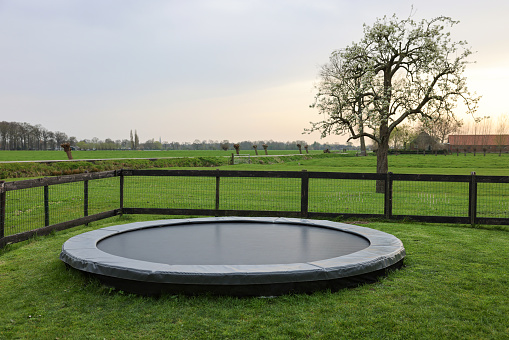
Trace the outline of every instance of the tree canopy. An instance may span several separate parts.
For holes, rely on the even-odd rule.
[[[479,98],[468,91],[463,73],[468,63],[467,59],[472,53],[465,41],[451,41],[450,33],[446,29],[458,23],[450,18],[442,16],[429,20],[414,21],[411,17],[400,21],[396,16],[380,18],[371,26],[364,25],[364,37],[358,42],[332,53],[327,64],[322,66],[319,76],[319,82],[315,85],[317,92],[314,103],[310,106],[317,108],[323,119],[315,123],[307,131],[321,131],[322,137],[332,134],[349,134],[351,139],[371,138],[377,145],[377,172],[384,173],[388,170],[387,156],[389,147],[389,138],[397,126],[404,122],[417,120],[429,122],[446,117],[454,117],[454,109],[458,102],[463,102],[469,114],[475,112]]]

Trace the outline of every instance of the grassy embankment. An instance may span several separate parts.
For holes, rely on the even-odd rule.
[[[125,168],[134,169],[161,168],[223,168],[245,170],[282,170],[297,171],[305,169],[309,171],[368,172],[376,172],[376,157],[372,155],[365,157],[355,157],[355,153],[341,154],[334,154],[312,153],[308,155],[288,155],[298,153],[298,151],[276,151],[274,157],[255,157],[254,152],[250,151],[252,164],[238,164],[233,167],[229,166],[229,156],[225,156],[225,151],[159,151],[76,151],[75,161],[71,162],[45,163],[25,163],[19,161],[39,160],[47,155],[63,160],[65,156],[64,152],[40,151],[0,151],[0,161],[17,161],[21,163],[0,163],[0,179],[4,179],[64,175],[88,171],[93,172]],[[453,155],[446,156],[420,155],[389,155],[389,171],[396,173],[435,174],[458,174],[467,175],[474,171],[479,175],[498,175],[505,176],[509,175],[509,154],[503,154],[500,158],[497,154],[479,155],[468,154],[459,156]],[[96,161],[86,161],[97,157],[89,155],[98,155],[102,158],[112,160]],[[288,156],[278,158],[279,154]],[[146,159],[138,159],[142,155]],[[155,158],[159,156],[168,158]]]
[[[85,151],[77,150],[79,151],[72,151],[73,158],[79,160],[108,159],[141,158],[154,158],[177,157],[218,157],[223,156],[227,157],[236,151],[234,150],[225,151],[221,150],[172,150],[160,151],[150,150],[146,151],[128,150],[123,151],[119,150],[107,150]],[[67,160],[67,154],[63,151],[8,151],[0,150],[0,162],[5,161],[33,161],[56,160]],[[298,153],[298,150],[268,150],[269,155],[282,155]],[[255,151],[253,150],[240,150],[241,154],[255,155]],[[258,150],[259,155],[265,155],[264,150]],[[311,154],[316,153],[322,153],[322,151],[310,151]]]
[[[120,169],[175,168],[195,168],[200,167],[207,168],[229,165],[231,152],[217,151],[73,151],[74,161],[66,161],[64,152],[50,151],[0,151],[0,179],[6,179],[77,174],[87,171],[93,172]],[[314,152],[309,154],[299,155],[297,150],[293,151],[276,151],[269,153],[270,158],[260,154],[260,157],[255,157],[254,151],[249,151],[252,160],[259,164],[268,164],[282,162],[293,159],[301,159],[314,155],[322,158],[324,153]],[[242,151],[241,155],[248,154]],[[50,162],[56,160],[61,162]]]

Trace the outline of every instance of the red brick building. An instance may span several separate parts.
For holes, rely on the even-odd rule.
[[[449,147],[451,152],[455,152],[456,150],[463,151],[471,152],[475,151],[480,152],[484,151],[485,148],[487,152],[500,152],[501,149],[503,153],[504,152],[509,150],[509,135],[449,135],[448,138]]]

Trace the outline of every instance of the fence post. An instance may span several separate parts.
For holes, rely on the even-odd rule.
[[[2,239],[5,235],[5,231],[4,233],[5,228],[6,202],[5,181],[0,181],[0,239]]]
[[[219,210],[220,204],[220,182],[219,169],[217,169],[218,173],[218,176],[216,176],[216,188],[215,205],[215,211]],[[216,213],[216,217],[218,216],[217,211]]]
[[[391,219],[392,217],[392,205],[393,187],[392,172],[388,172],[386,175],[385,185],[384,206],[384,214],[386,219]]]
[[[120,178],[119,191],[120,196],[119,200],[119,203],[120,215],[123,215],[124,203],[124,170],[122,169],[120,170],[119,171]]]
[[[301,217],[303,218],[307,218],[308,216],[308,210],[309,188],[309,175],[306,170],[302,170],[301,185]]]
[[[469,215],[470,223],[473,227],[476,223],[477,207],[477,185],[476,174],[475,172],[471,172],[471,179],[469,185]]]
[[[49,218],[49,186],[45,185],[47,186],[44,186],[44,210],[45,222],[45,226],[49,226],[50,225]]]
[[[84,217],[87,217],[88,215],[88,203],[89,197],[88,186],[89,182],[90,181],[86,180],[84,182]]]

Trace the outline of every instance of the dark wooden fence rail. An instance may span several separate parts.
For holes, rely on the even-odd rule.
[[[0,181],[0,246],[28,239],[34,235],[43,235],[55,230],[60,230],[88,223],[121,214],[199,215],[210,216],[273,216],[307,218],[320,218],[355,217],[395,219],[410,219],[418,221],[450,223],[479,224],[509,224],[509,217],[498,218],[478,217],[477,212],[478,192],[477,187],[478,183],[502,183],[509,184],[509,176],[476,176],[474,172],[470,175],[421,175],[403,174],[345,173],[330,172],[260,171],[202,170],[118,170],[111,171],[10,182]],[[125,178],[130,176],[215,177],[215,200],[214,209],[188,209],[125,207]],[[300,210],[294,211],[241,210],[221,209],[220,195],[221,191],[221,179],[230,177],[247,178],[289,178],[300,179]],[[419,182],[445,182],[468,183],[468,216],[393,215],[393,184],[398,181]],[[368,214],[337,212],[324,212],[310,211],[309,203],[310,179],[371,180],[385,182],[383,214]],[[36,187],[44,187],[44,215],[45,227],[6,236],[4,232],[6,221],[7,192],[17,190],[27,189]],[[48,187],[72,182],[84,182],[83,197],[83,217],[56,224],[50,225],[50,209]],[[89,215],[89,182],[110,177],[118,177],[119,201],[118,208]]]
[[[26,240],[36,235],[45,235],[50,233],[55,230],[61,230],[89,223],[117,215],[121,213],[121,208],[101,212],[93,215],[88,216],[88,181],[120,176],[121,171],[104,171],[106,172],[88,173],[65,176],[50,177],[28,180],[8,182],[0,181],[0,248],[9,243],[14,243]],[[15,234],[6,236],[5,231],[7,196],[7,192],[11,191],[35,188],[43,186],[44,190],[43,204],[44,208],[44,227]],[[51,225],[49,224],[50,218],[49,187],[61,184],[72,183],[75,182],[84,182],[84,208],[83,217]]]
[[[218,170],[122,170],[121,177],[138,176],[209,177],[216,177],[216,209],[184,209],[160,208],[122,207],[122,213],[129,214],[149,214],[172,215],[193,215],[216,216],[268,216],[301,218],[328,217],[332,218],[341,216],[350,217],[365,217],[369,218],[378,217],[390,217],[390,212],[384,215],[372,214],[329,213],[311,212],[308,211],[309,197],[309,179],[313,178],[330,179],[342,179],[349,180],[353,179],[366,180],[379,180],[386,181],[390,175],[383,174],[363,173],[344,173],[296,171],[240,171]],[[219,205],[220,187],[220,178],[293,178],[301,180],[301,198],[300,211],[237,210],[230,210],[220,209]],[[390,193],[385,192],[385,202],[390,202]],[[121,186],[121,197],[123,197],[123,186]]]

